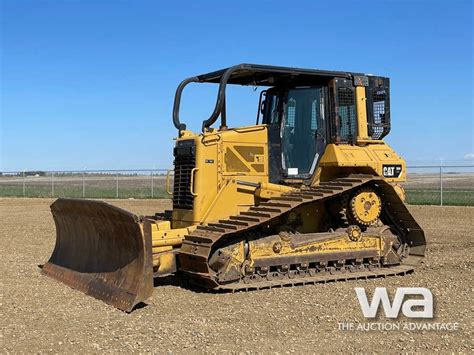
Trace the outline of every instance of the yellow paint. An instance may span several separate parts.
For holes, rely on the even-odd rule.
[[[397,194],[401,199],[403,201],[405,201],[406,197],[405,189],[401,185],[397,184],[394,184],[393,186]]]
[[[195,134],[189,131],[183,131],[179,140],[194,140],[196,152],[196,164],[191,175],[192,184],[191,190],[194,194],[194,209],[173,209],[171,224],[157,223],[153,230],[153,248],[171,247],[176,248],[180,246],[180,242],[192,226],[224,219],[257,205],[261,202],[291,191],[299,187],[269,183],[267,127],[263,124],[249,127],[231,128],[224,130],[210,129],[203,133]],[[312,179],[312,185],[316,185],[321,181],[326,181],[332,178],[357,173],[364,173],[382,175],[382,165],[387,164],[402,164],[402,175],[398,178],[385,179],[390,182],[401,182],[405,180],[405,163],[384,141],[373,141],[367,138],[367,124],[365,102],[365,94],[361,88],[356,88],[358,123],[358,145],[328,144]],[[309,210],[297,211],[303,222],[297,228],[302,234],[316,229],[325,212],[323,208],[316,214]],[[240,181],[259,184],[259,187],[245,186],[238,183]]]
[[[284,185],[268,184],[268,152],[267,129],[265,125],[257,125],[223,130],[209,129],[205,133],[195,134],[186,130],[178,140],[194,140],[196,151],[196,165],[191,175],[192,184],[191,191],[195,194],[193,210],[174,209],[172,216],[172,228],[184,228],[201,223],[219,220],[238,213],[258,204],[262,200],[270,199],[289,191],[293,188]],[[371,173],[382,176],[382,164],[402,164],[402,173],[400,177],[386,180],[390,182],[400,182],[405,180],[405,162],[387,145],[382,141],[376,141],[375,144],[355,145],[328,145],[312,180],[312,185],[317,185],[320,180],[326,181],[343,173]],[[366,112],[364,110],[365,94],[361,88],[355,88],[358,99],[359,137],[365,139],[367,128]],[[260,184],[259,188],[240,185],[236,181],[246,181]]]
[[[153,247],[157,247],[171,245],[178,245],[182,243],[179,242],[183,239],[185,235],[190,233],[196,227],[185,228],[181,228],[171,229],[171,225],[170,221],[157,221],[151,224],[152,244]]]
[[[186,235],[193,231],[195,227],[171,229],[171,221],[155,221],[148,218],[147,222],[150,223],[150,227],[152,242],[153,265],[156,273],[163,275],[175,272],[171,270],[176,268],[176,251],[181,247],[182,241]]]
[[[225,184],[218,193],[213,200],[207,211],[203,215],[200,222],[214,221],[228,217],[230,215],[235,215],[242,211],[244,211],[256,204],[254,192],[255,188],[239,185],[234,178],[225,180]],[[249,179],[248,178],[244,180],[258,183],[258,179],[253,178]]]
[[[325,152],[320,160],[321,176],[325,180],[340,174],[344,170],[348,172],[372,173],[383,177],[383,164],[400,164],[402,167],[402,172],[399,178],[385,178],[389,182],[404,182],[406,179],[406,165],[404,160],[392,150],[393,149],[383,142],[376,144],[369,144],[364,146],[350,145],[343,145],[329,144],[326,148]]]
[[[201,134],[193,134],[187,130],[179,140],[193,139],[196,147],[196,165],[192,175],[193,184],[191,191],[195,194],[193,210],[174,209],[172,216],[172,228],[183,228],[200,223],[218,220],[243,211],[256,204],[258,198],[255,194],[255,188],[248,187],[237,184],[237,180],[263,184],[268,182],[268,147],[266,126],[258,125],[218,131],[211,129]]]
[[[166,187],[166,191],[168,195],[173,195],[172,190],[171,192],[170,181],[170,177],[171,173],[175,170],[171,169],[169,169],[167,170],[166,179],[166,183],[165,181]]]
[[[291,241],[293,239],[297,240],[298,236],[273,236],[262,239],[249,242],[249,248],[250,252],[249,257],[251,261],[249,265],[253,265],[256,260],[261,260],[267,258],[271,258],[293,256],[307,256],[312,254],[319,255],[329,254],[341,252],[376,251],[378,256],[382,256],[385,246],[384,238],[376,234],[364,233],[359,240],[354,241],[349,238],[348,234],[343,234],[336,235],[326,240],[309,242],[301,246],[293,247]]]
[[[288,193],[297,189],[288,186],[275,184],[271,183],[262,183],[259,188],[257,188],[255,192],[256,196],[257,196],[263,199],[269,199],[280,196],[284,193]]]
[[[366,93],[366,88],[362,86],[357,86],[355,90],[356,98],[357,125],[357,144],[365,143],[369,137],[368,136],[367,108],[366,105],[366,98],[365,91]]]
[[[351,199],[352,212],[357,220],[365,225],[370,225],[376,222],[380,214],[381,208],[381,201],[375,192],[371,191],[361,191]]]
[[[176,253],[161,253],[163,254],[154,255],[153,259],[154,269],[154,273],[159,276],[163,276],[171,274],[177,272],[176,261]]]

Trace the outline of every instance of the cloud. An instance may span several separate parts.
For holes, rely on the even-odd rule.
[[[464,157],[465,160],[474,160],[474,153],[467,153],[469,154],[465,154]]]

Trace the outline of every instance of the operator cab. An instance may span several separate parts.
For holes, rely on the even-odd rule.
[[[291,179],[309,179],[313,174],[320,158],[323,154],[326,146],[327,128],[326,124],[327,86],[315,86],[313,87],[278,88],[272,88],[263,92],[264,99],[261,107],[262,123],[268,125],[270,148],[270,180]]]
[[[248,64],[241,64],[226,69],[186,79],[177,87],[173,111],[173,121],[181,136],[187,126],[180,122],[179,110],[182,91],[187,84],[194,82],[219,84],[218,95],[214,110],[209,118],[203,122],[202,129],[205,133],[220,117],[221,123],[218,130],[227,130],[226,103],[226,88],[228,84],[262,87],[258,109],[256,125],[266,125],[268,133],[269,155],[269,181],[273,183],[294,182],[309,183],[328,144],[365,144],[364,141],[382,139],[390,131],[389,92],[389,79],[356,73],[293,68]],[[358,115],[356,108],[363,107],[356,104],[356,88],[364,90],[365,110]]]

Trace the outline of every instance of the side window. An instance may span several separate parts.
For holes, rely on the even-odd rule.
[[[288,110],[287,117],[286,126],[289,127],[293,128],[295,127],[296,107],[296,101],[294,98],[290,98],[288,102],[287,112]]]
[[[374,124],[372,136],[373,139],[379,139],[382,135],[384,130],[382,126],[380,125],[383,123],[385,114],[385,98],[384,98],[380,101],[374,101],[373,104],[373,120]]]
[[[355,106],[354,93],[352,89],[343,87],[339,87],[338,90],[338,100],[339,108],[338,106],[339,129],[339,135],[341,142],[347,143],[351,143],[355,139],[356,135],[356,117]]]
[[[354,89],[350,80],[337,78],[336,77],[330,91],[331,111],[331,138],[332,142],[351,144],[355,141],[357,134],[355,99]]]
[[[265,100],[265,106],[263,119],[263,123],[268,124],[277,124],[279,123],[280,115],[279,109],[280,103],[280,96],[277,96],[274,92],[270,92],[268,89],[267,94]]]
[[[381,139],[389,133],[390,129],[390,113],[389,90],[389,79],[380,77],[370,77],[368,87],[366,88],[367,106],[368,135],[373,139]]]
[[[311,125],[310,127],[311,131],[315,132],[317,129],[317,119],[319,115],[318,111],[319,107],[319,103],[318,100],[313,100],[312,104],[311,105]]]
[[[277,96],[272,96],[271,105],[270,118],[270,122],[273,124],[277,124],[279,120],[279,113],[278,109],[279,103],[279,97]]]

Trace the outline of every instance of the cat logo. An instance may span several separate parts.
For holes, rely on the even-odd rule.
[[[383,165],[382,172],[382,173],[384,177],[393,178],[399,178],[402,172],[402,166],[400,165]]]

